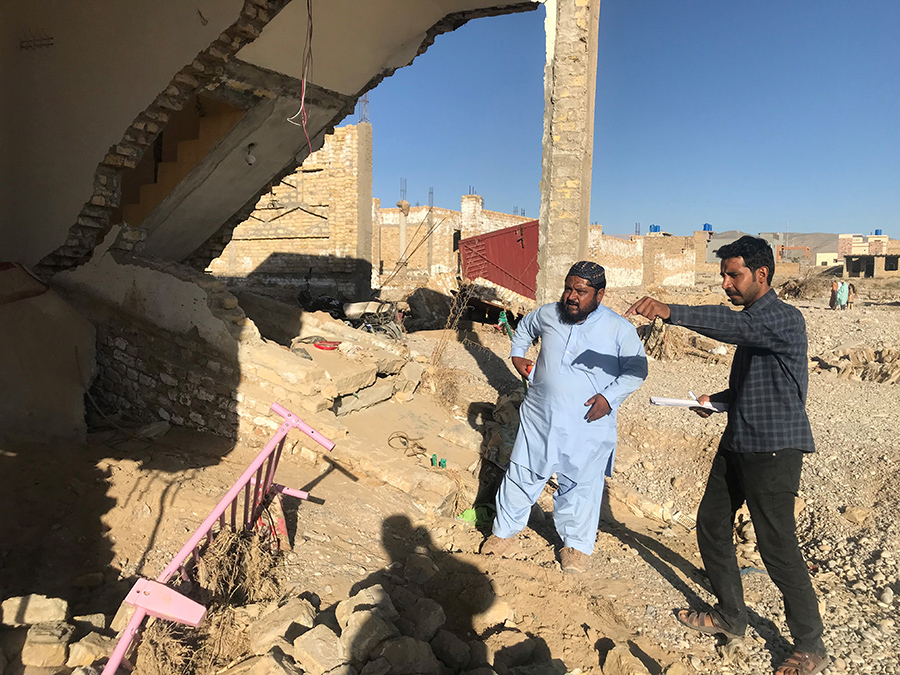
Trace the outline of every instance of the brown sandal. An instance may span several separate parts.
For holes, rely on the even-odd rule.
[[[808,652],[796,651],[781,664],[775,672],[775,675],[815,675],[822,672],[830,663],[830,659],[827,657]]]
[[[729,638],[740,638],[744,636],[735,633],[726,628],[724,622],[716,612],[698,611],[683,609],[676,612],[676,617],[679,622],[688,627],[699,632],[707,634],[718,634],[723,635]]]

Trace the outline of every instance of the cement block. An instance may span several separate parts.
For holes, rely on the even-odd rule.
[[[65,600],[57,598],[49,598],[43,595],[34,594],[26,596],[12,597],[4,600],[0,606],[0,622],[6,625],[15,626],[29,625],[33,624],[65,621],[68,613],[68,605]]]
[[[375,382],[378,370],[374,362],[358,362],[347,361],[339,367],[332,367],[326,373],[334,388],[335,396],[344,396],[368,387]]]

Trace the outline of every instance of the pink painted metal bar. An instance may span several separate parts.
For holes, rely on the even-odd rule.
[[[284,422],[262,450],[158,577],[156,582],[165,583],[179,570],[185,575],[184,564],[188,557],[197,553],[197,548],[218,521],[225,525],[225,511],[235,502],[243,490],[245,495],[244,512],[244,527],[255,521],[259,500],[264,497],[272,483],[285,437],[291,428],[296,428],[330,451],[335,444],[278,403],[273,403],[271,409],[284,418]],[[137,607],[103,670],[101,675],[114,675],[131,644],[136,638],[147,613],[142,607]],[[259,483],[263,473],[262,468],[268,459],[271,463],[266,468],[266,490],[259,492]],[[255,483],[253,491],[253,507],[250,507],[251,482]],[[275,461],[271,462],[273,453],[277,453]],[[235,506],[232,510],[232,523],[234,520]]]

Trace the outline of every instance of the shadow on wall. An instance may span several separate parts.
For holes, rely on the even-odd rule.
[[[233,449],[239,430],[236,400],[240,373],[236,343],[220,320],[218,340],[202,334],[196,323],[181,331],[166,330],[140,316],[152,316],[154,307],[170,307],[173,314],[196,311],[192,299],[206,303],[207,293],[191,287],[192,296],[165,294],[153,285],[141,287],[139,269],[118,305],[89,297],[70,286],[63,289],[65,300],[94,326],[96,337],[96,367],[93,381],[84,402],[89,432],[86,444],[76,439],[66,443],[7,442],[0,445],[0,593],[4,597],[36,593],[68,600],[71,615],[114,612],[131,585],[128,579],[138,571],[154,576],[168,560],[157,560],[141,571],[149,555],[166,556],[178,549],[186,529],[180,528],[175,541],[159,542],[160,528],[174,518],[169,506],[193,470],[215,465]],[[153,439],[163,420],[174,426],[163,439]],[[31,337],[38,345],[54,333],[49,328]],[[99,268],[98,280],[111,287],[116,281]],[[113,527],[129,541],[114,541],[108,533]],[[220,437],[198,434],[180,426],[212,431]],[[130,493],[122,492],[123,482],[135,486]],[[126,480],[112,482],[113,474],[121,474]],[[191,516],[184,527],[196,526]]]
[[[224,264],[211,266],[214,274],[231,288],[245,290],[254,290],[280,299],[295,298],[303,291],[314,297],[327,296],[346,302],[368,300],[373,298],[371,289],[372,267],[371,262],[357,258],[282,252],[272,252],[251,271],[244,276],[234,274],[237,266],[227,251],[220,260]]]

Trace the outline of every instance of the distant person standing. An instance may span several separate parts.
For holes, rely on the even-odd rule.
[[[853,283],[849,281],[848,286],[847,310],[851,309],[856,296],[856,289]]]
[[[830,297],[829,306],[832,310],[836,309],[837,303],[837,294],[839,283],[837,280],[833,280],[831,288],[831,293]]]
[[[846,309],[847,304],[849,295],[849,287],[847,282],[842,281],[839,286],[837,290],[836,302],[838,307],[842,310]]]
[[[774,675],[812,675],[822,672],[829,664],[823,640],[823,626],[814,589],[798,543],[794,511],[804,455],[816,450],[806,410],[808,379],[808,338],[802,313],[778,299],[770,285],[774,270],[774,256],[768,243],[762,238],[746,236],[720,248],[722,287],[732,304],[744,307],[739,313],[722,306],[698,306],[668,305],[649,297],[639,300],[624,315],[637,314],[694,330],[702,335],[736,345],[727,390],[699,397],[698,403],[718,402],[728,404],[727,421],[697,515],[697,539],[704,566],[718,604],[708,611],[680,610],[676,616],[681,623],[702,633],[739,637],[745,635],[748,619],[733,537],[735,512],[746,501],[755,528],[759,550],[770,577],[783,595],[786,620],[794,641],[794,651],[776,670]],[[699,415],[708,416],[709,410],[697,409]]]

